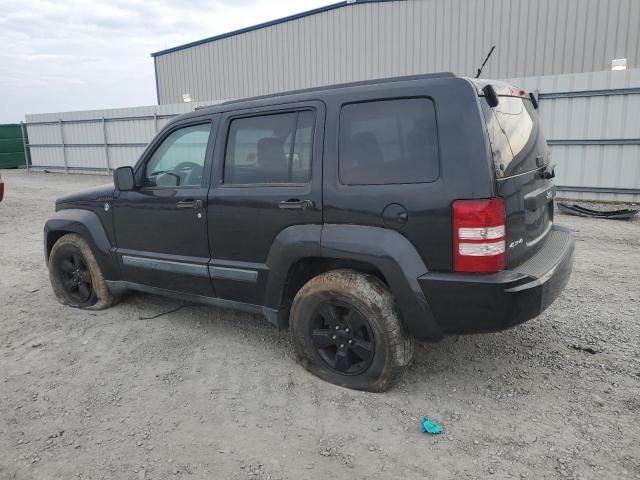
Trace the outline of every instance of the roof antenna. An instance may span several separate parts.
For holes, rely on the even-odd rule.
[[[484,61],[481,66],[477,71],[475,78],[479,78],[482,72],[482,70],[492,54],[496,46],[494,45],[493,45]]]

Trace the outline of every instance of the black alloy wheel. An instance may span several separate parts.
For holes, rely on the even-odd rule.
[[[63,304],[77,308],[99,310],[107,308],[115,304],[118,300],[119,296],[110,290],[93,253],[86,240],[78,234],[70,233],[62,236],[55,241],[48,255],[49,276],[53,290],[58,301]]]
[[[372,363],[375,353],[375,338],[371,326],[363,314],[358,311],[353,305],[338,299],[329,299],[319,305],[310,322],[312,341],[317,353],[325,364],[332,370],[343,375],[357,375],[363,373]]]
[[[322,273],[310,279],[297,292],[291,306],[289,318],[291,335],[297,355],[304,367],[316,376],[334,384],[349,388],[368,391],[385,391],[391,387],[409,364],[413,355],[413,339],[406,334],[396,309],[393,296],[387,285],[374,275],[349,269],[337,269]]]
[[[84,259],[80,253],[69,249],[57,259],[57,266],[65,293],[74,301],[80,303],[85,303],[92,297],[93,289],[91,274]]]

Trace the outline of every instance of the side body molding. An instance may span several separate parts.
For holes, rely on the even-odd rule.
[[[65,209],[57,212],[44,224],[44,237],[45,259],[48,262],[50,252],[60,232],[80,234],[87,242],[92,250],[106,280],[118,280],[120,276],[117,259],[112,252],[112,247],[102,222],[93,211],[81,209]]]
[[[397,231],[378,227],[334,224],[325,224],[322,231],[321,244],[321,257],[356,260],[374,265],[384,276],[392,291],[407,329],[415,338],[427,340],[440,340],[444,335],[437,325],[417,279],[428,272],[426,266],[409,240]]]

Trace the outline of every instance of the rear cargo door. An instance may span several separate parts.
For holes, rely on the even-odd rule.
[[[549,159],[548,147],[540,126],[537,113],[532,103],[528,98],[516,96],[499,96],[498,106],[491,108],[483,98],[481,102],[491,144],[498,194],[505,201],[507,266],[512,266],[529,257],[541,246],[552,225],[553,219],[553,200],[555,192],[551,178],[553,174]]]

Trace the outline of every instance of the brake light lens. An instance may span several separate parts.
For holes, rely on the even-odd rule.
[[[454,271],[459,272],[488,273],[503,270],[505,266],[505,216],[504,203],[501,198],[490,198],[492,199],[469,200],[460,200],[454,201],[452,206],[454,251]]]

